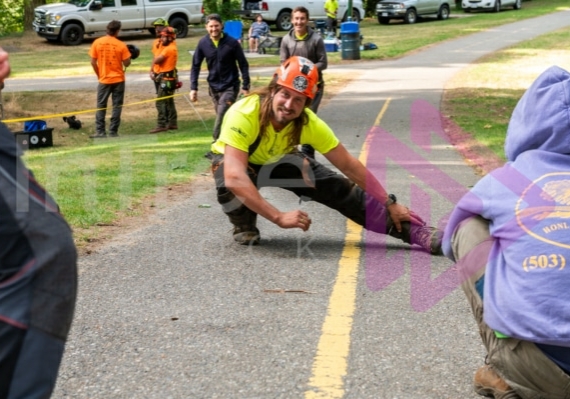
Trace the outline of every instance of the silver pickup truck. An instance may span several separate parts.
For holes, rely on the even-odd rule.
[[[122,31],[133,31],[148,30],[154,35],[152,22],[158,18],[166,18],[171,26],[177,29],[177,37],[185,37],[188,32],[188,25],[200,23],[203,15],[202,6],[202,0],[70,0],[66,3],[59,3],[44,5],[35,8],[35,17],[33,23],[33,29],[40,36],[50,41],[59,41],[66,45],[79,45],[83,40],[85,34],[93,34],[105,32],[107,24],[112,20],[119,20],[122,24]]]
[[[402,20],[408,24],[412,24],[416,22],[419,17],[426,15],[434,15],[441,20],[445,20],[449,18],[450,10],[450,0],[380,0],[376,5],[376,12],[379,23],[384,25],[389,23],[391,19]]]

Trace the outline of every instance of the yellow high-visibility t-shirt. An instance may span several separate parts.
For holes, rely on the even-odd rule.
[[[259,114],[260,108],[260,95],[250,95],[240,100],[230,107],[224,117],[219,138],[211,145],[211,151],[216,154],[223,154],[226,144],[245,152],[249,152],[249,148],[256,140],[259,134],[260,128]],[[259,144],[255,152],[249,156],[249,162],[258,165],[263,165],[277,162],[284,155],[294,151],[288,140],[288,133],[293,129],[293,123],[289,123],[285,128],[277,132],[270,123],[266,130],[266,134]],[[322,154],[327,153],[338,146],[339,141],[330,127],[309,109],[305,107],[304,111],[308,116],[308,123],[303,127],[299,144],[309,144]]]

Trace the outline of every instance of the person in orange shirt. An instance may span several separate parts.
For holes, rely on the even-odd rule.
[[[151,50],[153,55],[153,59],[160,54],[162,43],[162,37],[161,33],[165,28],[169,26],[168,22],[163,18],[157,18],[152,24],[155,28],[156,38],[153,42]],[[154,65],[151,60],[151,65],[150,76],[151,80],[155,83],[155,90],[158,94],[158,82],[156,82],[156,76],[158,73],[157,69],[159,65]]]
[[[125,88],[125,71],[131,62],[131,54],[126,44],[117,38],[119,32],[121,28],[121,21],[113,20],[107,25],[106,32],[106,36],[96,39],[93,43],[89,51],[91,59],[91,64],[99,82],[97,92],[96,133],[90,138],[106,138],[105,120],[108,98],[112,95],[112,106],[113,106],[109,129],[109,137],[117,137],[119,128]]]
[[[157,133],[165,131],[178,129],[177,122],[177,113],[174,101],[173,95],[176,89],[178,80],[176,67],[178,58],[178,53],[177,46],[175,42],[176,34],[176,30],[171,27],[165,27],[161,33],[161,38],[162,42],[159,53],[154,56],[151,68],[155,74],[155,80],[158,84],[156,107],[158,112],[157,125],[150,133]]]

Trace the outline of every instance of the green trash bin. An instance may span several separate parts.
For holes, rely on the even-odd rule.
[[[359,26],[358,22],[349,21],[341,24],[341,56],[343,60],[360,60],[360,37]]]

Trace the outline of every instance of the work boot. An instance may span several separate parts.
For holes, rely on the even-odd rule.
[[[157,126],[152,130],[148,133],[154,134],[156,133],[168,131],[168,129],[167,127],[163,127]]]
[[[401,222],[402,231],[398,232],[394,224],[390,221],[388,224],[388,234],[393,237],[398,238],[409,244],[414,244],[420,246],[427,252],[433,255],[443,255],[441,246],[442,242],[443,232],[434,227],[417,225],[409,222]]]
[[[497,399],[522,399],[489,365],[484,365],[477,370],[474,376],[474,388],[476,393],[480,395]]]
[[[255,227],[249,226],[234,226],[233,237],[235,241],[242,245],[258,245],[260,241],[260,234],[259,230]]]

